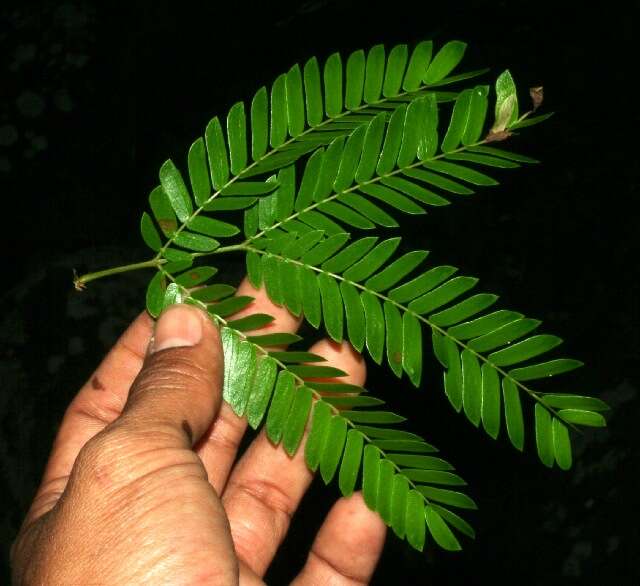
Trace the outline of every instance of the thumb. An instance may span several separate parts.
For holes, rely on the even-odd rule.
[[[203,435],[220,408],[223,371],[223,355],[218,329],[204,312],[192,306],[180,304],[171,306],[163,312],[156,323],[148,354],[143,366],[132,386],[118,425],[132,430],[157,431],[161,433],[151,435],[161,446],[190,447]]]

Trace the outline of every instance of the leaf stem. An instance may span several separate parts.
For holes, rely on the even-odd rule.
[[[147,268],[157,268],[166,262],[166,260],[155,258],[147,261],[114,267],[111,268],[89,273],[79,276],[74,272],[74,278],[73,282],[76,290],[80,291],[85,289],[88,282],[116,274]]]

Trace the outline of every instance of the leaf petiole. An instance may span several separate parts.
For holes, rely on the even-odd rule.
[[[116,274],[147,268],[157,268],[168,261],[164,259],[159,258],[155,258],[148,261],[119,266],[78,276],[74,273],[74,278],[73,282],[76,290],[81,291],[85,289],[88,282]]]

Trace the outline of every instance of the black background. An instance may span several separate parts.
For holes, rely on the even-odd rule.
[[[443,397],[439,367],[426,358],[423,389],[417,391],[399,384],[382,369],[370,368],[371,389],[412,420],[409,426],[440,447],[469,483],[480,510],[468,516],[479,534],[459,555],[430,548],[419,554],[390,535],[373,584],[485,584],[498,579],[523,584],[637,584],[640,577],[634,555],[640,543],[637,526],[638,460],[638,325],[637,214],[633,211],[638,194],[636,56],[632,30],[639,14],[637,2],[605,3],[593,10],[578,2],[368,2],[320,0],[296,3],[152,2],[94,4],[88,1],[11,3],[0,8],[0,187],[3,227],[2,268],[0,446],[5,507],[0,517],[4,559],[35,489],[63,409],[119,333],[142,308],[146,275],[134,274],[97,282],[81,295],[71,289],[72,270],[92,270],[148,257],[138,233],[138,219],[163,161],[169,157],[184,165],[187,148],[213,115],[225,113],[236,100],[249,98],[283,71],[315,54],[322,60],[332,52],[434,38],[438,45],[455,38],[470,43],[463,70],[490,66],[489,81],[508,66],[526,98],[526,87],[545,86],[544,110],[556,113],[546,124],[525,130],[506,146],[542,160],[542,165],[496,174],[502,185],[408,223],[407,247],[431,249],[431,264],[452,264],[481,279],[483,290],[500,293],[502,305],[543,320],[547,331],[565,338],[565,353],[587,363],[579,372],[566,376],[563,390],[600,396],[612,404],[609,429],[576,437],[576,464],[571,472],[548,471],[536,461],[530,427],[525,456],[514,452],[503,435],[496,443],[453,412]],[[302,504],[285,545],[265,580],[271,584],[286,584],[300,568],[314,534],[338,492],[316,481]],[[228,279],[238,281],[242,271],[241,257],[226,265]]]

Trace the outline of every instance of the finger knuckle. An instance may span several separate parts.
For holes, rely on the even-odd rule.
[[[158,360],[152,360],[142,372],[134,384],[131,392],[140,394],[164,389],[177,390],[188,390],[196,388],[209,388],[215,381],[218,374],[214,367],[202,365],[182,353],[175,353],[170,357],[162,357]]]

